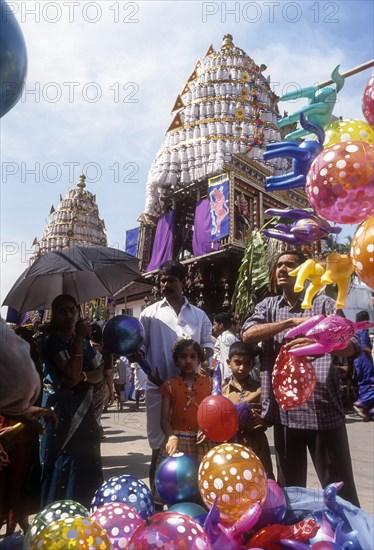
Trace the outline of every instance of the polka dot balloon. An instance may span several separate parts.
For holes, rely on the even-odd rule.
[[[310,204],[314,210],[327,220],[344,224],[354,224],[364,220],[374,213],[373,159],[373,145],[365,142],[357,141],[339,142],[324,149],[313,162],[307,176],[306,193]]]
[[[215,447],[206,454],[201,462],[199,469],[198,481],[201,495],[204,502],[210,508],[217,497],[217,506],[222,520],[232,523],[239,519],[252,503],[262,503],[266,497],[267,485],[264,467],[259,459],[251,449],[239,444],[224,443]]]
[[[59,520],[77,516],[82,517],[89,517],[89,511],[84,506],[77,502],[70,500],[66,500],[64,501],[57,501],[48,505],[39,513],[35,517],[27,531],[25,537],[25,542],[24,547],[29,548],[33,540],[48,526]]]
[[[362,281],[366,283],[371,288],[374,290],[374,217],[373,215],[359,226],[354,235],[352,242],[350,254],[355,271]]]
[[[103,528],[98,525],[95,521],[89,518],[73,517],[61,519],[54,522],[43,530],[34,540],[30,546],[30,550],[65,550],[70,548],[76,550],[110,550],[112,546],[107,534]]]
[[[373,143],[374,139],[374,131],[370,124],[360,120],[352,119],[348,119],[346,120],[337,120],[330,123],[324,128],[325,136],[324,146],[325,148],[339,142],[356,141],[361,141],[369,143]]]
[[[113,550],[122,549],[127,548],[133,533],[138,526],[144,523],[143,519],[134,508],[120,502],[114,503],[106,503],[95,511],[90,517],[105,530],[112,544]]]
[[[137,528],[132,537],[127,550],[170,550],[174,549],[183,550],[212,550],[211,544],[207,535],[201,526],[192,518],[184,514],[177,512],[161,512],[156,514],[146,521],[144,525]]]
[[[316,377],[314,367],[306,358],[292,355],[283,347],[282,347],[277,357],[272,375],[272,384],[275,399],[281,408],[285,410],[289,410],[299,406],[308,401],[314,391],[316,383]]]
[[[110,502],[123,502],[134,508],[140,515],[145,520],[154,513],[154,504],[152,495],[145,483],[132,476],[126,475],[113,477],[102,484],[95,494],[91,504],[91,513],[95,511],[105,503]]]
[[[374,75],[372,75],[368,81],[366,85],[363,93],[362,102],[362,111],[367,122],[373,126],[374,126]]]

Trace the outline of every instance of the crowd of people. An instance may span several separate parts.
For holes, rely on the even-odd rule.
[[[24,531],[28,526],[28,516],[57,500],[75,500],[89,508],[93,495],[103,481],[99,441],[105,436],[101,424],[103,410],[116,403],[120,411],[133,383],[134,410],[139,410],[140,401],[145,399],[148,441],[152,454],[149,475],[157,509],[164,507],[155,488],[155,470],[164,458],[178,451],[189,454],[200,460],[217,442],[208,440],[198,427],[197,412],[201,401],[211,394],[214,368],[219,369],[223,395],[236,405],[247,406],[245,417],[239,416],[239,428],[234,440],[252,448],[260,459],[269,478],[276,479],[281,486],[306,486],[308,451],[322,487],[337,481],[345,481],[340,495],[358,507],[359,501],[354,481],[340,385],[340,367],[343,360],[352,366],[358,386],[357,399],[350,405],[365,422],[374,418],[374,371],[371,342],[367,331],[361,331],[336,353],[311,357],[317,380],[314,393],[308,401],[299,407],[285,411],[277,403],[272,390],[272,370],[281,346],[291,349],[311,342],[305,337],[287,340],[286,332],[315,314],[335,314],[335,302],[322,292],[313,299],[312,310],[301,309],[303,294],[294,292],[294,278],[288,274],[306,260],[298,251],[288,251],[278,256],[275,266],[276,284],[280,294],[269,296],[259,303],[241,327],[230,313],[217,313],[211,321],[203,311],[189,302],[183,293],[186,275],[184,266],[172,260],[160,267],[157,280],[162,299],[144,309],[139,317],[144,330],[143,347],[128,358],[113,355],[103,346],[102,327],[80,317],[80,305],[70,295],[59,295],[53,302],[48,333],[34,335],[22,327],[14,331],[1,319],[0,402],[0,526],[6,523],[7,534],[12,534],[18,523]],[[276,472],[274,472],[266,431],[272,427],[274,435]],[[145,358],[153,371],[147,377],[137,362]],[[368,312],[359,312],[357,321],[368,319]]]

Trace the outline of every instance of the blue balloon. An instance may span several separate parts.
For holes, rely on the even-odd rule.
[[[27,52],[23,34],[11,9],[5,0],[0,0],[0,118],[4,115],[17,103],[21,96],[27,72]]]
[[[167,512],[177,512],[182,513],[194,519],[199,518],[204,515],[204,519],[207,514],[207,510],[200,505],[192,502],[181,502],[176,504],[175,504],[168,509]]]
[[[24,536],[19,532],[18,532],[5,537],[0,543],[0,549],[3,550],[22,550],[24,547]]]
[[[155,480],[157,489],[162,500],[168,504],[174,504],[185,501],[194,501],[199,498],[198,477],[199,462],[194,458],[183,453],[177,453],[164,459],[158,467],[155,476]]]
[[[150,490],[144,482],[130,475],[125,475],[113,477],[102,484],[96,492],[91,503],[90,510],[91,514],[106,503],[115,502],[121,502],[127,504],[135,509],[145,521],[155,512],[153,497]]]
[[[127,315],[117,315],[108,321],[105,326],[103,333],[103,345],[111,352],[123,356],[130,355],[138,351],[142,344],[144,331],[140,322],[134,317]]]

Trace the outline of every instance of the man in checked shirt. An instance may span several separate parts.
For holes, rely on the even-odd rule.
[[[323,294],[315,296],[311,310],[302,310],[303,293],[294,293],[295,278],[288,274],[307,259],[299,251],[287,251],[278,256],[275,263],[275,274],[277,287],[281,291],[280,295],[266,298],[256,306],[254,314],[243,323],[242,334],[244,343],[263,343],[263,354],[261,370],[262,416],[266,421],[274,425],[274,441],[278,474],[278,481],[281,486],[295,486],[306,487],[307,475],[307,448],[310,454],[322,488],[333,482],[344,481],[344,486],[338,494],[358,507],[359,503],[354,481],[343,406],[339,388],[339,375],[335,363],[337,358],[330,354],[310,358],[315,368],[317,381],[314,393],[308,401],[299,407],[286,411],[279,407],[274,397],[272,389],[272,370],[281,345],[285,344],[284,335],[290,329],[300,324],[310,317],[319,314],[329,315],[336,313],[334,300]],[[360,351],[359,342],[353,337],[345,348],[336,352],[340,356],[356,358]],[[313,342],[303,336],[287,343],[288,349]]]

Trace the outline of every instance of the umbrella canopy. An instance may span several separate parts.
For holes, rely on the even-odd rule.
[[[3,304],[11,307],[20,313],[33,310],[49,309],[54,298],[60,294],[71,294],[80,304],[94,299],[112,295],[130,282],[140,277],[137,258],[117,249],[106,247],[73,247],[68,249],[49,252],[39,257],[18,279],[4,300]]]

